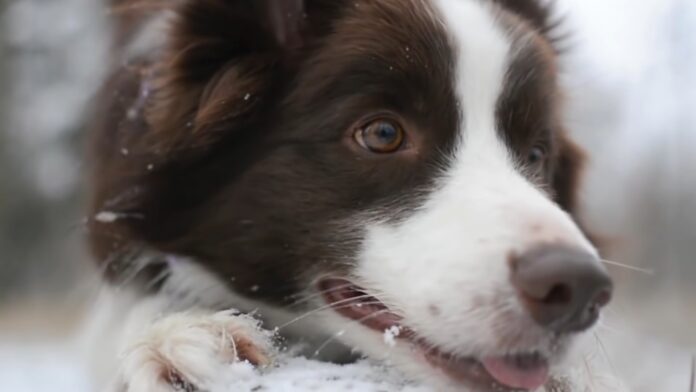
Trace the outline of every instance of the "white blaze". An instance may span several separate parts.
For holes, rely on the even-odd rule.
[[[456,51],[455,86],[461,110],[460,137],[448,168],[424,204],[409,218],[398,224],[375,224],[370,226],[356,272],[360,283],[382,294],[382,298],[405,316],[405,323],[423,334],[442,349],[463,355],[478,355],[500,351],[500,330],[521,327],[505,320],[523,320],[527,317],[517,300],[509,279],[508,257],[513,252],[522,252],[543,242],[560,242],[594,252],[592,247],[568,215],[519,172],[506,145],[498,135],[496,109],[510,63],[512,42],[496,19],[489,2],[470,0],[436,0],[435,4]],[[539,330],[537,336],[530,319],[530,342],[543,335]]]

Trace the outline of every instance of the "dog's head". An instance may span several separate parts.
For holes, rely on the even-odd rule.
[[[557,51],[548,33],[547,11],[533,0],[311,0],[265,1],[199,0],[184,2],[175,14],[168,49],[159,59],[149,83],[155,86],[143,113],[147,134],[128,138],[131,159],[139,165],[123,183],[138,189],[121,210],[138,218],[122,223],[135,238],[165,251],[194,256],[247,296],[286,306],[300,295],[315,305],[332,305],[322,322],[345,331],[341,338],[362,350],[377,356],[394,337],[393,359],[417,371],[445,374],[449,383],[485,390],[535,389],[547,381],[549,366],[557,364],[575,334],[590,327],[610,297],[611,285],[594,248],[573,219],[575,189],[582,155],[568,139],[561,121],[560,92],[557,83]]]

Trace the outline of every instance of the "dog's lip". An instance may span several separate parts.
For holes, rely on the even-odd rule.
[[[389,308],[376,298],[370,295],[363,289],[349,281],[344,279],[332,278],[327,278],[322,280],[318,283],[318,287],[326,302],[338,313],[348,318],[358,321],[362,324],[372,329],[379,331],[384,331],[396,325],[400,325],[402,318],[389,310]]]
[[[412,330],[402,324],[403,319],[380,301],[362,288],[345,279],[339,278],[326,278],[319,281],[318,288],[327,303],[338,313],[345,317],[359,322],[369,328],[384,334],[390,333],[393,337],[409,343],[430,365],[444,373],[451,379],[479,391],[499,391],[503,392],[532,391],[541,387],[547,382],[549,374],[548,360],[539,354],[534,352],[511,355],[487,356],[481,358],[456,356],[439,350]],[[398,334],[393,334],[395,326]]]

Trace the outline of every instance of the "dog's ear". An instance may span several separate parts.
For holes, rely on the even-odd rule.
[[[145,139],[149,149],[164,157],[174,152],[178,155],[204,150],[223,136],[248,123],[259,102],[271,99],[269,92],[275,83],[288,81],[290,71],[315,33],[307,21],[306,0],[185,0],[175,7],[167,49],[153,70],[154,92],[146,114],[151,131],[151,136]]]
[[[498,4],[504,8],[512,12],[528,22],[533,27],[543,35],[551,42],[555,44],[561,37],[556,37],[555,31],[558,27],[560,20],[552,16],[552,9],[553,1],[542,2],[542,0],[493,0]]]
[[[553,177],[553,186],[557,203],[566,211],[571,215],[589,240],[596,246],[601,248],[605,246],[607,241],[588,227],[583,220],[580,213],[579,198],[580,190],[586,159],[586,155],[583,149],[574,142],[565,134],[560,137],[558,155]]]
[[[104,210],[116,211],[123,217],[139,217],[106,224],[95,219],[91,220],[91,235],[96,255],[105,259],[135,243],[145,243],[156,248],[188,231],[195,216],[194,209],[226,183],[236,164],[244,164],[249,140],[240,139],[261,134],[265,123],[273,120],[274,105],[283,98],[283,89],[292,82],[299,64],[314,48],[313,42],[329,32],[337,12],[349,0],[184,0],[156,1],[144,0],[132,5],[151,4],[154,15],[168,17],[165,46],[122,68],[102,90],[101,106],[94,125],[100,131],[94,133],[95,181],[93,196],[93,211],[95,215]],[[138,20],[148,19],[151,14],[137,7]],[[125,6],[130,5],[130,0],[111,0]]]
[[[553,186],[556,196],[556,200],[561,207],[572,214],[576,212],[578,205],[578,193],[582,174],[586,158],[585,153],[580,147],[567,136],[563,135],[560,139],[559,144],[558,156],[553,179]]]
[[[272,33],[276,43],[281,47],[288,49],[299,48],[303,43],[303,27],[305,16],[305,7],[304,0],[268,0],[255,2],[262,10],[265,15],[267,27]]]

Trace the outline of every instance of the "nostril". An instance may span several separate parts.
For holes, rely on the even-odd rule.
[[[601,308],[607,306],[611,300],[612,296],[612,290],[610,289],[605,289],[600,292],[595,298],[593,302],[593,303],[596,307]]]
[[[608,304],[612,296],[612,285],[611,280],[594,256],[581,251],[560,246],[543,246],[520,255],[511,260],[511,282],[516,289],[521,303],[529,315],[541,326],[560,333],[567,333],[585,330],[595,323],[602,308]]]
[[[565,305],[571,303],[573,294],[571,289],[568,285],[562,284],[555,284],[551,289],[545,297],[539,301],[547,305]]]

